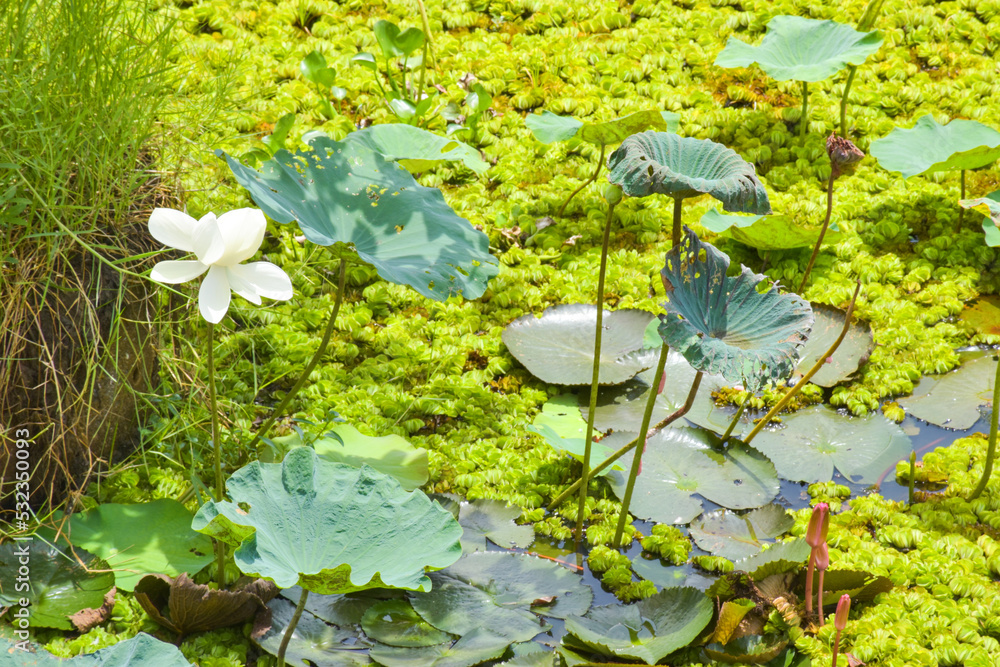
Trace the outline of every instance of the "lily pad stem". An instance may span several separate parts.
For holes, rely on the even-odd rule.
[[[252,451],[257,442],[266,435],[277,419],[282,415],[292,399],[305,383],[327,348],[330,339],[335,326],[337,317],[342,304],[346,277],[346,259],[341,258],[339,267],[338,280],[338,286],[334,305],[325,330],[319,346],[313,356],[292,388],[284,397],[281,402],[262,425],[246,449]]]
[[[998,359],[996,375],[994,381],[994,387],[991,418],[991,423],[986,460],[982,477],[977,486],[967,500],[972,501],[979,497],[985,489],[991,476],[995,456],[998,431],[998,417],[1000,417],[1000,359]]]
[[[589,406],[581,480],[589,480],[590,474],[590,464],[596,409],[599,386],[600,361],[603,327],[603,314],[604,292],[611,225],[613,218],[613,212],[617,204],[609,203],[604,231],[598,280],[596,306],[597,310],[596,319],[593,370]],[[575,530],[575,539],[579,542],[582,536],[584,518],[588,488],[588,484],[582,484],[579,496],[577,518]]]
[[[597,167],[591,177],[570,194],[566,200],[562,204],[557,212],[556,217],[562,217],[564,211],[569,202],[582,190],[595,181],[604,163],[605,148],[605,144],[602,143],[600,147],[600,156],[598,162]]]
[[[744,444],[749,444],[758,433],[769,423],[771,419],[783,409],[788,403],[823,366],[839,347],[846,335],[849,329],[854,308],[860,289],[861,283],[857,281],[855,291],[845,315],[844,325],[838,337],[807,373],[785,395],[757,424],[744,440]]]
[[[214,330],[216,325],[209,322],[209,339],[207,359],[209,378],[209,401],[210,405],[215,477],[215,502],[221,502],[224,498],[225,489],[221,466],[221,446],[215,380],[214,346],[215,342]],[[217,569],[216,580],[221,590],[225,584],[225,545],[219,540],[213,540]]]
[[[802,83],[802,109],[799,132],[800,136],[803,137],[807,134],[808,118],[808,82],[804,81]]]
[[[278,667],[284,667],[285,663],[285,654],[290,640],[303,612],[308,595],[308,590],[303,588],[300,598],[293,615],[286,628],[277,655]]]
[[[848,103],[850,90],[857,68],[855,65],[848,65],[849,70],[845,85],[841,103],[840,118],[841,136],[847,138],[846,108]]]
[[[825,220],[815,246],[804,273],[803,278],[798,288],[797,293],[802,294],[812,268],[820,250],[823,239],[828,228],[831,217],[833,201],[833,188],[837,173],[837,166],[832,166],[830,178],[828,184],[827,209]]]
[[[741,403],[733,419],[727,428],[726,432],[722,436],[721,442],[724,446],[734,430],[736,424],[742,416],[749,402],[749,400],[752,394],[749,391]]]

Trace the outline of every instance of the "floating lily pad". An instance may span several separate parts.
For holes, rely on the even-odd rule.
[[[543,110],[540,115],[530,114],[525,119],[526,125],[538,141],[545,144],[566,140],[577,137],[586,142],[597,145],[608,145],[622,142],[628,136],[646,130],[677,132],[679,116],[673,112],[650,110],[637,112],[608,122],[590,123],[581,121],[571,116],[562,116]]]
[[[592,382],[594,360],[593,356],[597,309],[594,305],[568,304],[547,308],[540,318],[530,314],[520,317],[509,324],[502,333],[502,340],[512,355],[536,377],[544,382],[566,385],[588,385]],[[636,354],[642,349],[643,332],[653,316],[645,311],[629,309],[616,311],[604,311],[599,384],[620,384],[649,367],[645,364],[648,357]]]
[[[828,358],[824,364],[810,381],[822,387],[832,387],[854,375],[860,367],[866,363],[874,347],[873,337],[869,324],[855,319],[850,326],[844,339],[832,357]],[[819,359],[830,347],[842,331],[846,312],[836,308],[820,304],[813,304],[812,309],[815,317],[815,321],[807,341],[799,353],[800,359],[795,372],[796,377],[800,377],[810,370]]]
[[[409,173],[360,143],[336,142],[326,137],[315,137],[311,144],[312,150],[293,154],[281,149],[256,172],[221,151],[238,182],[248,190],[262,211],[281,224],[296,221],[307,239],[319,245],[348,244],[387,281],[408,285],[427,298],[442,300],[460,294],[469,299],[481,297],[489,279],[498,273],[498,262],[489,252],[489,238],[449,208],[440,190],[419,185]]]
[[[871,143],[870,152],[878,161],[880,166],[888,171],[901,173],[904,178],[941,171],[974,169],[991,164],[1000,157],[1000,132],[975,121],[965,120],[953,120],[942,126],[930,115],[924,115],[911,129],[894,128],[890,134]]]
[[[759,552],[767,540],[772,539],[788,531],[794,524],[794,519],[779,505],[771,504],[741,515],[727,510],[719,510],[706,513],[700,516],[690,527],[691,537],[701,549],[732,560],[744,558]]]
[[[29,601],[30,623],[32,627],[56,628],[62,630],[75,630],[70,617],[82,610],[101,607],[106,593],[112,589],[115,579],[106,562],[82,549],[75,549],[76,556],[46,544],[40,538],[29,541],[11,541],[0,545],[0,607],[19,607],[22,597]],[[27,562],[30,567],[30,586],[27,590],[19,589],[18,583],[19,569]]]
[[[963,363],[958,369],[939,376],[927,376],[921,379],[910,397],[901,399],[897,402],[914,416],[935,425],[961,430],[970,429],[980,417],[980,406],[991,406],[997,362],[989,355]]]
[[[663,429],[648,440],[643,460],[643,472],[637,477],[630,510],[634,516],[667,524],[688,523],[703,510],[701,501],[693,497],[696,493],[724,507],[732,509],[746,509],[763,506],[775,498],[779,490],[779,483],[773,465],[764,455],[752,448],[732,440],[726,449],[718,448],[718,437],[704,431],[687,428]],[[622,472],[615,472],[607,477],[614,492],[620,497],[624,493],[627,477]],[[622,462],[630,465],[631,453],[622,458]]]
[[[360,469],[321,460],[313,450],[303,447],[290,451],[281,464],[251,463],[230,476],[226,486],[234,502],[208,502],[198,511],[193,527],[237,547],[234,555],[237,566],[244,572],[270,578],[282,588],[297,584],[318,593],[342,593],[374,587],[390,587],[424,590],[431,585],[424,568],[436,569],[448,566],[462,554],[459,540],[463,531],[452,515],[418,491],[406,493],[396,480],[365,465]]]
[[[982,224],[987,245],[993,247],[1000,246],[1000,189],[983,198],[960,200],[959,204],[964,208],[974,210],[983,214],[985,218]]]
[[[797,249],[815,246],[821,232],[820,227],[804,227],[797,225],[790,217],[783,215],[726,215],[713,208],[701,217],[700,224],[713,232],[722,233],[745,245],[762,251]],[[835,243],[842,235],[839,230],[829,229],[824,237],[825,243]]]
[[[662,564],[659,558],[648,559],[639,554],[632,561],[631,565],[633,570],[640,578],[653,582],[658,588],[685,587],[695,588],[703,591],[708,589],[712,584],[713,580],[694,571],[690,565],[678,566],[666,566]]]
[[[572,648],[584,648],[610,657],[641,660],[650,665],[655,664],[674,651],[687,645],[698,636],[711,620],[713,615],[713,603],[700,591],[689,588],[665,588],[660,592],[633,605],[610,605],[593,608],[585,617],[571,617],[566,620],[566,629],[570,636],[563,640]]]
[[[802,564],[807,561],[811,552],[811,548],[803,538],[791,540],[774,544],[758,553],[734,563],[736,570],[748,573],[753,581],[760,581],[769,576],[776,574],[781,574],[799,570]]]
[[[190,667],[190,663],[176,646],[160,641],[145,633],[140,632],[136,636],[95,652],[67,659],[57,657],[49,653],[42,648],[32,645],[31,651],[23,651],[7,638],[0,636],[0,655],[4,656],[4,667],[147,667],[151,665],[158,667]]]
[[[367,610],[362,619],[362,626],[367,637],[387,645],[401,647],[417,647],[432,646],[452,641],[452,636],[435,628],[422,619],[413,609],[407,600],[387,600],[375,604]]]
[[[389,599],[402,599],[406,596],[403,591],[391,589],[369,589],[348,594],[338,594],[326,595],[314,593],[309,594],[304,609],[326,622],[342,628],[355,628],[359,631],[364,613],[376,603]],[[280,591],[281,595],[295,604],[299,601],[303,588],[294,586]]]
[[[582,461],[585,450],[586,422],[582,416],[578,398],[571,394],[562,394],[551,399],[542,406],[542,410],[536,417],[532,424],[526,427],[527,431],[535,433],[543,437],[546,443],[558,451],[563,451]],[[607,458],[614,450],[603,441],[592,443],[591,453],[594,458]],[[623,469],[615,464],[614,469]],[[602,431],[607,429],[603,427],[598,428]]]
[[[348,134],[344,139],[344,143],[356,143],[380,154],[388,160],[396,161],[411,173],[417,174],[427,170],[442,162],[460,161],[467,167],[478,174],[484,173],[489,167],[477,150],[466,144],[456,140],[444,137],[414,126],[394,123],[375,125]]]
[[[813,315],[809,304],[795,294],[781,294],[774,285],[761,292],[766,276],[754,273],[745,266],[737,277],[728,276],[729,258],[710,244],[702,242],[691,230],[685,227],[686,233],[679,244],[666,254],[666,263],[661,273],[668,300],[659,330],[664,341],[683,355],[695,369],[723,376],[731,382],[741,382],[750,392],[756,392],[769,382],[783,381],[790,376],[798,360],[798,349],[806,340],[813,323]]]
[[[510,506],[503,502],[489,499],[477,499],[471,502],[465,502],[461,504],[458,518],[464,532],[461,541],[464,553],[487,550],[486,539],[503,548],[527,548],[534,540],[534,528],[530,525],[516,525],[515,520],[521,517],[521,509],[515,506]]]
[[[877,32],[859,32],[849,26],[829,20],[817,20],[794,16],[779,15],[772,18],[767,25],[767,32],[759,46],[752,46],[734,37],[729,38],[725,47],[713,64],[724,68],[746,67],[756,62],[771,78],[781,81],[789,80],[815,82],[829,78],[848,65],[860,65],[882,45],[882,39]]]
[[[495,634],[485,627],[478,627],[466,634],[453,644],[446,644],[417,648],[404,648],[382,645],[374,646],[370,652],[374,659],[386,667],[471,667],[502,656],[511,642],[507,639]]]
[[[736,152],[712,141],[683,137],[674,134],[649,131],[630,136],[609,157],[609,181],[619,185],[628,196],[644,197],[654,193],[683,198],[709,194],[720,201],[725,211],[770,214],[771,210],[766,191],[756,175],[753,165],[747,162]]]
[[[1000,296],[981,296],[963,310],[960,319],[972,325],[978,333],[985,334],[1000,335]]]
[[[786,639],[771,643],[758,635],[746,635],[729,642],[724,646],[718,643],[709,644],[704,649],[705,654],[712,660],[718,663],[741,664],[761,664],[768,663],[779,656],[787,648],[788,640]],[[797,661],[793,664],[801,664],[805,667],[810,664],[807,658],[806,662]],[[792,656],[787,656],[787,662],[791,665]]]
[[[357,665],[371,665],[371,660],[358,649],[368,648],[368,644],[361,643],[357,631],[329,625],[308,611],[304,610],[294,629],[285,654],[286,664],[298,667],[311,667],[315,665],[336,665],[340,667],[353,667]],[[272,614],[271,628],[255,642],[264,650],[273,655],[277,654],[286,629],[294,613],[296,605],[281,596],[270,601],[268,606]]]

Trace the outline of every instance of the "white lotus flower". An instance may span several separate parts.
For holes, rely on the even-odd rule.
[[[276,265],[264,261],[240,265],[255,254],[263,241],[267,221],[259,209],[245,208],[228,212],[217,218],[212,212],[197,220],[178,210],[158,208],[152,212],[148,225],[151,235],[165,245],[196,254],[197,260],[171,260],[157,263],[149,276],[159,283],[174,284],[189,281],[209,271],[199,290],[199,309],[202,316],[211,323],[219,323],[228,311],[231,299],[230,290],[260,306],[262,297],[287,301],[293,294],[291,282],[287,274]]]

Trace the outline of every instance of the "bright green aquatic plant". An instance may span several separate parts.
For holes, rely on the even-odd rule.
[[[356,143],[364,146],[390,160],[397,162],[414,176],[443,162],[459,161],[478,175],[485,173],[489,166],[481,157],[478,151],[468,145],[454,139],[449,139],[413,126],[401,124],[380,124],[350,133],[343,140],[347,143]]]
[[[372,27],[384,61],[381,71],[375,56],[368,52],[362,52],[352,57],[352,61],[373,72],[378,86],[389,109],[404,123],[415,125],[425,125],[438,114],[430,112],[435,105],[436,97],[424,94],[428,41],[424,32],[416,28],[411,28],[401,31],[396,24],[380,19]],[[389,87],[387,91],[382,81],[383,75]],[[407,72],[413,73],[411,80],[407,82]],[[419,71],[419,81],[415,82],[416,71]],[[395,70],[399,76],[392,75]],[[421,50],[422,54],[414,55]]]
[[[475,82],[468,85],[468,92],[462,103],[462,107],[454,103],[449,103],[441,113],[442,117],[448,122],[446,133],[449,137],[454,135],[463,136],[475,144],[479,143],[482,138],[480,124],[485,118],[493,103],[492,97],[481,83]],[[464,108],[467,113],[461,113]]]
[[[846,109],[849,99],[850,90],[857,70],[857,65],[852,63],[848,65],[848,74],[845,83],[841,101],[840,120],[840,135],[844,137],[848,137],[846,114]],[[858,22],[857,27],[858,31],[864,33],[871,31],[882,7],[884,0],[869,0]]]
[[[770,77],[780,81],[793,80],[802,82],[802,110],[799,132],[804,137],[808,124],[808,83],[821,81],[834,75],[848,65],[860,65],[881,47],[882,39],[876,32],[859,32],[848,26],[829,20],[822,21],[794,16],[781,16],[773,17],[767,24],[767,33],[759,46],[751,46],[731,36],[723,50],[717,57],[713,65],[726,68],[746,67],[756,62]]]
[[[341,101],[347,96],[347,90],[336,85],[336,70],[328,66],[325,57],[317,50],[313,50],[300,62],[300,71],[304,79],[315,85],[317,92],[321,99],[320,106],[321,113],[328,119],[333,118],[336,114],[329,99]]]

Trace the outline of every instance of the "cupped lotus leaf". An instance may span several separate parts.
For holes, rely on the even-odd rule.
[[[985,334],[1000,335],[1000,296],[981,296],[973,302],[967,305],[960,316],[961,320],[973,326],[978,333]]]
[[[983,198],[960,200],[959,204],[964,208],[974,210],[983,214],[985,218],[982,224],[987,245],[993,247],[1000,246],[1000,189]]]
[[[810,381],[822,387],[832,387],[854,375],[867,361],[874,347],[873,336],[870,326],[865,322],[854,320],[850,326],[844,339],[833,355],[827,359]],[[795,371],[796,378],[801,377],[810,370],[835,341],[843,329],[846,312],[823,304],[811,304],[815,321],[807,341],[799,353],[800,360]]]
[[[729,258],[710,244],[702,242],[691,230],[685,227],[686,233],[679,244],[666,254],[665,266],[661,273],[668,300],[659,330],[664,341],[683,355],[695,369],[723,376],[731,382],[742,382],[747,391],[756,392],[769,382],[779,382],[789,377],[798,359],[798,349],[806,340],[813,323],[813,315],[809,304],[795,294],[781,294],[774,285],[761,292],[766,276],[754,273],[745,266],[737,277],[728,276]]]
[[[20,599],[29,600],[30,626],[72,630],[76,629],[69,618],[81,610],[102,607],[105,595],[114,586],[115,574],[109,570],[106,562],[81,548],[75,549],[75,554],[65,552],[38,539],[27,541],[10,541],[0,545],[0,607],[13,607],[20,609]],[[24,590],[25,577],[19,574],[19,568],[27,564],[29,570],[28,589]]]
[[[942,171],[974,169],[992,164],[1000,157],[1000,132],[976,121],[964,120],[953,120],[944,125],[939,124],[931,114],[919,118],[914,127],[907,129],[895,128],[886,136],[871,143],[869,152],[877,159],[880,166],[890,172],[900,172],[905,179],[920,174],[927,174]]]
[[[901,399],[897,402],[914,416],[929,423],[953,429],[964,430],[971,428],[980,417],[980,406],[991,406],[997,361],[988,355],[964,363],[958,369],[940,376],[928,376],[921,379],[910,397]]]
[[[725,211],[761,214],[771,214],[771,209],[765,188],[756,175],[754,167],[733,150],[707,139],[695,139],[662,132],[647,131],[629,137],[610,155],[608,180],[622,187],[628,196],[643,197],[656,193],[681,198],[709,194],[720,201]]]
[[[424,569],[440,569],[453,563],[461,554],[460,538],[463,531],[452,515],[418,491],[407,493],[394,479],[365,465],[361,469],[321,460],[313,450],[303,447],[291,450],[280,465],[253,462],[232,474],[226,485],[233,502],[210,501],[201,507],[194,521],[193,528],[211,535],[219,528],[217,517],[224,517],[229,523],[254,529],[254,533],[240,543],[233,556],[242,572],[267,577],[283,588],[297,584],[317,593],[342,593],[374,587],[393,587],[424,591],[431,585]]]
[[[115,572],[115,584],[118,589],[131,592],[142,577],[153,573],[174,576],[184,573],[195,574],[213,560],[213,551],[210,539],[191,529],[192,514],[180,503],[171,499],[159,499],[148,503],[130,504],[117,504],[107,503],[87,511],[73,514],[64,533],[75,547],[84,549],[104,559]],[[39,533],[49,539],[55,539],[54,531],[42,529]]]
[[[719,505],[732,509],[746,509],[763,506],[775,498],[779,490],[779,483],[772,463],[756,450],[734,440],[724,449],[718,446],[719,439],[713,434],[691,428],[663,429],[649,439],[642,460],[643,469],[636,479],[630,510],[637,517],[670,524],[688,523],[702,511],[702,503],[693,495],[698,494]],[[621,498],[625,491],[627,476],[620,472],[607,476],[614,492]],[[630,466],[632,453],[623,456],[621,461]]]
[[[372,664],[371,660],[360,649],[368,648],[370,644],[359,641],[360,633],[351,628],[342,628],[329,625],[304,609],[294,629],[285,654],[286,664],[296,667],[312,667],[316,665],[335,665],[339,667],[352,667]],[[272,617],[271,628],[254,642],[270,655],[277,655],[287,627],[294,613],[296,605],[281,597],[277,597],[268,604]]]
[[[516,525],[515,520],[521,517],[521,509],[496,500],[488,499],[477,499],[470,502],[463,502],[460,507],[458,520],[464,531],[461,540],[463,552],[487,551],[487,540],[503,548],[528,548],[534,540],[534,528],[530,525]]]
[[[488,280],[498,273],[498,260],[489,254],[489,238],[451,210],[439,189],[420,186],[408,172],[359,142],[336,142],[329,138],[316,136],[311,143],[312,150],[293,154],[283,149],[257,171],[222,153],[238,182],[247,189],[264,212],[279,223],[297,222],[307,239],[319,245],[348,244],[387,281],[408,285],[427,298],[442,300],[459,294],[470,299],[482,296]]]
[[[620,118],[605,122],[591,123],[584,122],[570,116],[562,116],[543,110],[540,115],[530,114],[525,118],[526,125],[539,142],[546,144],[567,140],[577,136],[583,141],[600,146],[620,143],[630,135],[647,130],[655,130],[671,132],[677,132],[679,115],[671,112],[652,110],[641,111]]]
[[[536,377],[544,382],[566,385],[589,385],[593,377],[594,347],[597,310],[595,306],[584,304],[566,304],[547,308],[539,318],[530,313],[513,321],[503,330],[502,339],[512,355]],[[616,311],[604,311],[599,384],[621,384],[649,366],[648,355],[640,355],[644,330],[653,316],[641,310],[627,309]]]
[[[789,530],[794,524],[794,520],[780,505],[770,504],[741,515],[726,509],[703,513],[690,527],[691,537],[700,548],[713,554],[732,560],[748,557],[760,551],[767,540],[775,538]]]
[[[688,645],[706,628],[713,616],[713,602],[695,588],[664,588],[658,593],[633,605],[610,605],[592,608],[586,616],[567,618],[566,631],[584,647],[606,656],[643,661],[647,664],[655,664],[674,651]]]
[[[641,554],[632,559],[631,564],[632,570],[642,579],[653,582],[659,588],[684,587],[696,588],[703,591],[708,589],[712,584],[714,580],[707,577],[695,571],[691,565],[677,566],[664,566],[659,558],[647,559]]]
[[[362,626],[367,637],[387,645],[401,647],[417,647],[432,646],[453,641],[452,636],[435,628],[421,618],[413,609],[407,600],[387,600],[375,604],[368,609],[362,619]]]
[[[337,437],[320,437],[304,441],[299,432],[270,439],[274,447],[262,443],[258,448],[259,460],[267,463],[280,462],[289,451],[303,445],[311,446],[322,460],[359,467],[366,464],[396,479],[406,491],[415,490],[427,482],[429,477],[428,464],[428,453],[426,449],[415,447],[398,434],[378,437],[363,435],[350,424],[338,424],[327,430]]]
[[[380,154],[388,160],[397,162],[412,174],[417,174],[432,168],[442,162],[459,161],[477,174],[483,174],[489,167],[477,150],[462,142],[441,136],[414,126],[394,123],[375,125],[350,133],[344,139],[344,143],[356,143]]]
[[[752,46],[734,37],[729,38],[725,47],[716,58],[714,66],[727,68],[746,67],[756,62],[771,78],[781,81],[790,80],[812,82],[822,81],[832,76],[848,65],[860,65],[881,47],[882,39],[877,32],[860,32],[846,25],[830,20],[817,20],[794,16],[781,15],[773,18],[767,23],[767,32],[759,46]]]
[[[501,657],[506,651],[511,641],[494,633],[485,627],[478,627],[466,634],[453,644],[441,644],[434,646],[412,648],[378,645],[371,649],[370,654],[379,664],[388,667],[472,667]]]
[[[546,443],[558,451],[566,452],[581,461],[585,452],[586,422],[582,416],[578,398],[571,394],[562,394],[551,399],[542,406],[542,410],[535,418],[532,425],[527,426],[526,430],[542,436]],[[614,450],[603,441],[592,443],[592,457],[606,459]],[[622,469],[621,466],[613,465],[613,469]],[[601,430],[605,430],[605,426],[597,426]]]
[[[701,217],[700,224],[711,231],[726,235],[747,246],[764,251],[797,249],[815,246],[821,232],[820,227],[800,227],[787,215],[759,215],[755,216],[727,215],[720,213],[717,208],[713,208]],[[823,239],[827,243],[836,243],[843,234],[838,230],[829,229]]]
[[[831,481],[835,468],[848,479],[865,484],[875,483],[884,471],[909,455],[912,450],[911,440],[899,426],[876,413],[862,418],[846,417],[822,405],[815,405],[800,410],[784,418],[781,428],[761,431],[753,442],[755,446],[772,460],[780,476],[785,479],[810,483]]]
[[[139,632],[136,636],[95,652],[66,659],[57,657],[39,647],[33,647],[28,651],[23,650],[8,638],[0,635],[0,653],[3,657],[3,667],[147,667],[151,665],[158,667],[187,667],[191,665],[177,646],[159,640],[145,633]]]

